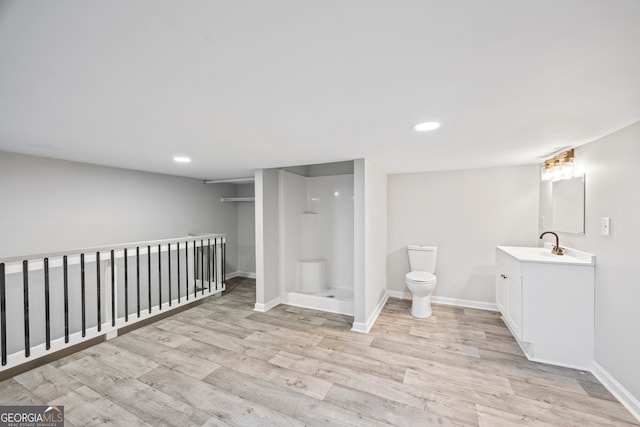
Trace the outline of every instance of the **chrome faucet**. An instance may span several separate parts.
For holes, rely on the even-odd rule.
[[[542,239],[545,234],[551,234],[555,236],[556,242],[556,243],[552,250],[552,254],[559,255],[564,255],[564,251],[559,245],[559,237],[557,233],[551,231],[547,231],[542,233],[539,237],[539,239]]]

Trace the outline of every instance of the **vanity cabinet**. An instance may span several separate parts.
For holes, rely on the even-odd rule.
[[[562,256],[552,255],[549,248],[526,248],[498,246],[496,252],[496,303],[505,323],[519,344],[529,360],[581,369],[590,369],[593,358],[594,324],[594,272],[595,256],[583,252],[567,249],[567,255]]]
[[[516,338],[521,339],[522,321],[522,281],[519,275],[502,262],[497,262],[496,294],[498,306],[503,316],[505,322]]]

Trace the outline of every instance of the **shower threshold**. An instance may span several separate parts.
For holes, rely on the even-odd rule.
[[[287,293],[284,303],[295,306],[313,309],[335,313],[353,316],[354,312],[353,295],[353,289],[343,288],[330,288],[324,291],[315,293],[291,292]]]

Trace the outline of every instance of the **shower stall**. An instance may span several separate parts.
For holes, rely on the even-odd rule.
[[[354,189],[353,162],[345,162],[337,164],[315,165],[279,170],[280,200],[280,260],[281,278],[280,301],[287,304],[349,315],[354,315]]]

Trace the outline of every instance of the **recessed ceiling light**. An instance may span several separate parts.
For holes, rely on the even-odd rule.
[[[191,162],[191,158],[184,156],[176,156],[172,159],[177,163],[189,163]]]
[[[440,127],[440,123],[432,121],[433,122],[425,122],[415,125],[414,129],[419,132],[428,131],[434,130]]]

